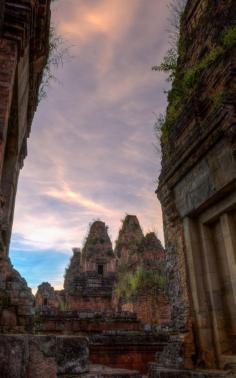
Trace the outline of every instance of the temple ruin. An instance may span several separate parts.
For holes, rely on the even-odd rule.
[[[109,310],[112,305],[112,290],[115,278],[116,260],[111,241],[108,235],[106,224],[100,221],[96,221],[91,225],[89,233],[81,253],[76,248],[70,265],[65,275],[65,281],[64,286],[67,306],[74,309]],[[79,262],[75,266],[75,259]]]
[[[195,378],[231,378],[236,376],[236,134],[236,105],[235,101],[236,51],[236,1],[188,0],[181,21],[178,61],[172,88],[168,96],[167,116],[162,126],[162,170],[157,191],[163,210],[165,241],[165,250],[153,232],[144,236],[136,216],[129,215],[124,219],[114,249],[103,221],[95,221],[92,225],[83,249],[75,248],[69,266],[66,271],[63,290],[56,290],[48,283],[42,282],[35,297],[26,282],[10,263],[9,250],[18,177],[27,153],[27,140],[38,101],[38,94],[49,52],[50,12],[50,0],[1,0],[0,6],[0,239],[0,378],[108,377]],[[141,267],[150,279],[150,272],[159,274],[164,265],[168,288],[118,298],[116,287],[124,268],[129,277]]]
[[[136,216],[127,215],[122,223],[114,251],[108,232],[108,228],[103,221],[96,221],[90,225],[89,232],[82,250],[74,248],[70,263],[65,272],[63,290],[56,290],[48,283],[42,283],[38,288],[35,298],[35,308],[36,314],[34,326],[34,330],[37,334],[72,335],[85,335],[89,341],[90,361],[94,364],[105,365],[116,369],[123,368],[137,370],[142,373],[147,373],[149,364],[155,359],[156,353],[161,352],[167,344],[169,336],[166,331],[160,332],[160,327],[168,327],[170,319],[170,306],[164,290],[141,293],[137,291],[134,296],[128,300],[116,297],[116,285],[119,280],[119,268],[125,269],[131,273],[141,266],[152,272],[158,270],[164,258],[164,249],[154,233],[144,235]],[[154,259],[150,267],[150,253]]]
[[[54,291],[53,287],[48,283],[42,283],[38,288],[36,295],[36,307],[38,311],[48,312],[61,309],[74,310],[107,312],[125,311],[137,315],[138,319],[144,323],[160,325],[169,323],[170,317],[170,308],[167,296],[163,290],[158,293],[145,292],[142,294],[139,292],[132,298],[128,301],[123,298],[119,301],[116,297],[115,287],[119,277],[119,269],[124,269],[132,274],[138,267],[142,267],[151,272],[158,271],[164,260],[164,249],[159,240],[154,233],[150,233],[144,236],[138,220],[136,216],[127,215],[123,221],[116,244],[114,251],[108,232],[108,228],[103,221],[96,221],[91,224],[89,232],[82,250],[78,248],[74,248],[70,263],[65,272],[64,279],[64,289],[60,291]]]

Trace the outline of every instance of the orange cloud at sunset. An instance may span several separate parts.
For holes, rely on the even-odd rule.
[[[94,37],[94,34],[103,34],[110,39],[114,39],[118,37],[118,35],[126,30],[132,22],[132,18],[135,17],[135,12],[140,2],[136,0],[130,0],[125,7],[121,6],[121,2],[118,0],[98,0],[91,5],[91,1],[84,3],[80,1],[79,4],[74,7],[75,13],[74,11],[69,20],[61,20],[58,27],[59,31],[62,35],[69,35],[67,37],[78,38],[78,42],[84,42]]]

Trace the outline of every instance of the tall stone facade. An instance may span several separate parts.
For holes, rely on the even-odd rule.
[[[8,1],[2,0],[0,6],[0,288],[0,326],[3,331],[18,331],[29,330],[32,323],[32,318],[34,310],[34,298],[24,279],[12,267],[8,254],[13,218],[18,178],[20,170],[27,152],[27,139],[29,135],[32,121],[38,102],[38,92],[42,77],[44,67],[47,61],[49,49],[50,7],[50,0],[14,0]]]
[[[236,4],[234,0],[225,1],[189,0],[181,20],[181,51],[176,74],[177,80],[192,80],[191,88],[185,89],[185,96],[179,108],[177,117],[168,128],[162,141],[162,169],[157,193],[162,204],[167,258],[169,290],[171,301],[173,327],[180,336],[179,344],[176,339],[166,352],[168,366],[174,365],[173,359],[177,360],[173,345],[182,345],[179,349],[184,357],[180,362],[179,367],[232,368],[236,365],[236,213],[236,105],[235,99],[236,91],[236,65],[235,26]],[[173,85],[172,96],[177,92],[178,84],[176,80]]]
[[[8,1],[2,0],[1,5],[0,34],[0,96],[1,100],[0,117],[0,200],[0,243],[1,256],[6,256],[8,252],[13,219],[15,198],[18,178],[20,169],[22,168],[24,159],[27,153],[27,139],[29,135],[32,121],[38,102],[38,91],[42,78],[43,70],[47,60],[49,49],[50,5],[50,0],[45,0],[41,1],[37,0],[26,0]]]

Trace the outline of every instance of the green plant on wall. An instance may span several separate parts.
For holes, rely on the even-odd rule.
[[[115,241],[116,247],[117,250],[121,250],[122,248],[129,249],[129,250],[135,252],[133,251],[138,251],[140,246],[141,246],[142,240],[143,239],[134,236],[133,237],[127,240],[119,240],[119,239]]]
[[[223,38],[223,43],[225,48],[230,49],[236,46],[236,26],[231,26],[233,27],[229,27],[224,33]]]
[[[176,39],[176,48],[169,49],[161,64],[153,67],[152,70],[168,73],[168,80],[172,82],[172,87],[168,94],[168,105],[166,115],[160,115],[155,125],[155,130],[158,140],[161,137],[164,144],[168,136],[170,127],[176,122],[182,111],[183,106],[190,95],[196,88],[199,82],[199,79],[202,73],[221,56],[226,53],[231,49],[236,46],[236,26],[231,26],[222,32],[222,35],[220,36],[218,45],[213,46],[205,55],[204,57],[197,62],[194,66],[185,68],[180,74],[177,69],[177,64],[178,58],[184,55],[185,49],[180,33]],[[220,93],[212,98],[213,110],[216,110],[219,105],[225,100],[225,93]],[[178,24],[180,29],[182,18],[182,13],[178,12],[179,20]]]
[[[130,300],[138,295],[155,293],[159,290],[164,290],[166,287],[166,278],[163,269],[155,270],[146,270],[143,266],[139,266],[134,272],[127,271],[124,265],[118,275],[118,279],[115,288],[115,293],[118,299]]]
[[[42,81],[39,89],[38,98],[38,103],[47,96],[47,90],[51,82],[56,80],[54,72],[60,65],[63,65],[63,59],[65,55],[68,51],[68,49],[64,47],[64,42],[62,37],[58,35],[54,26],[50,26],[49,39],[49,50],[48,59],[45,67],[43,73]]]
[[[43,75],[38,95],[38,103],[47,96],[47,90],[51,82],[57,80],[54,71],[60,66],[62,66],[66,56],[68,56],[69,52],[69,48],[65,44],[63,37],[59,35],[54,25],[50,25],[49,34],[49,38],[48,57],[46,65],[43,72]],[[52,4],[59,0],[51,0]]]

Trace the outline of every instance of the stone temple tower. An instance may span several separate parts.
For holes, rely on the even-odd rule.
[[[112,291],[115,279],[116,261],[115,255],[113,251],[112,244],[108,233],[108,229],[104,222],[96,221],[90,227],[89,233],[82,251],[76,248],[74,249],[70,264],[66,271],[64,285],[66,302],[69,308],[79,310],[106,310],[111,309],[112,303]]]
[[[98,275],[103,276],[115,272],[115,256],[113,251],[112,244],[110,238],[108,234],[108,229],[104,222],[100,221],[95,221],[90,228],[89,234],[86,240],[84,247],[82,251],[81,260],[81,272],[96,272]]]

